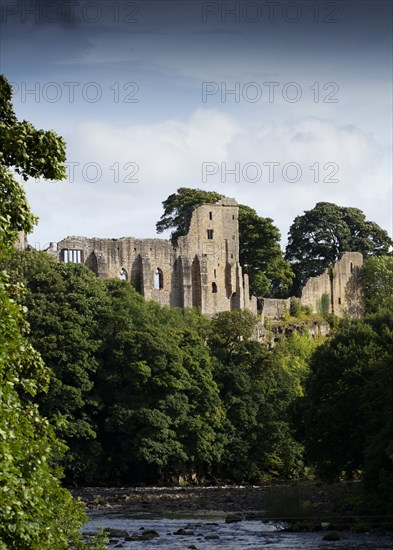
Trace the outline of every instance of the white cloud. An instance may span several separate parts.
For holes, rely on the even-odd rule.
[[[389,154],[373,137],[354,126],[340,126],[333,121],[314,118],[304,118],[278,124],[271,121],[255,122],[252,128],[244,122],[215,109],[198,109],[186,120],[174,119],[161,123],[120,127],[93,121],[80,123],[71,137],[68,161],[81,163],[75,169],[75,183],[27,184],[28,195],[34,211],[40,215],[41,222],[30,242],[59,240],[69,234],[112,237],[129,235],[155,237],[154,227],[162,212],[161,202],[180,186],[204,188],[221,192],[255,208],[261,215],[272,217],[285,236],[293,218],[319,201],[328,201],[362,208],[367,216],[388,230],[391,226],[391,198]],[[233,169],[237,161],[241,171],[249,162],[258,163],[262,168],[262,179],[251,183],[252,170],[237,182],[230,174],[221,182],[221,172],[202,183],[202,162],[226,163],[227,168]],[[303,175],[297,183],[291,183],[282,178],[282,167],[289,162],[300,164]],[[339,165],[338,183],[322,182],[328,174],[323,168],[328,161]],[[273,182],[269,182],[267,170],[263,162],[280,162]],[[103,178],[95,183],[86,179],[93,178],[96,172],[92,166],[86,171],[87,162],[100,164]],[[131,162],[138,164],[137,182],[125,182],[124,178],[131,175],[132,165],[123,166]],[[321,181],[315,183],[309,166],[319,163]],[[119,171],[120,182],[113,181],[116,166]],[[82,166],[85,170],[83,179]]]

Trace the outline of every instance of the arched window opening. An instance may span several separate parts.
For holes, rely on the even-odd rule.
[[[163,274],[161,269],[159,268],[157,268],[154,275],[154,288],[158,290],[162,290],[164,287]]]
[[[127,281],[128,279],[128,274],[126,269],[122,267],[119,273],[119,278],[120,280]]]
[[[212,284],[212,293],[217,293],[217,285],[214,281]]]

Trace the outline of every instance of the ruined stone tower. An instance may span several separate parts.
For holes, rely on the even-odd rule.
[[[148,300],[153,300],[163,305],[178,307],[199,307],[204,314],[211,315],[222,311],[235,310],[247,308],[256,313],[257,309],[256,297],[249,297],[248,276],[243,274],[239,261],[238,203],[233,199],[224,198],[213,204],[203,204],[193,210],[187,235],[179,237],[176,246],[170,240],[158,239],[137,239],[130,237],[115,239],[68,237],[58,243],[56,254],[59,261],[82,263],[93,271],[99,278],[121,278],[129,281]]]

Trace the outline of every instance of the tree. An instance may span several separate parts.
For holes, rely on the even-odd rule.
[[[38,353],[29,343],[26,337],[28,326],[25,319],[25,311],[15,302],[23,289],[18,285],[12,284],[3,270],[0,275],[0,485],[0,549],[28,548],[32,550],[67,549],[72,544],[77,548],[81,548],[80,529],[86,518],[83,510],[61,486],[52,463],[52,458],[63,451],[63,446],[56,438],[48,420],[42,417],[34,400],[38,392],[45,391],[48,383],[49,373]],[[0,253],[2,258],[10,255],[19,231],[30,232],[35,219],[30,212],[23,189],[13,178],[9,168],[15,168],[25,179],[29,176],[63,177],[64,143],[56,137],[54,133],[36,132],[28,122],[17,122],[11,103],[11,87],[2,75],[0,79],[0,151]]]
[[[79,470],[84,470],[89,467],[84,452],[89,440],[94,439],[96,435],[91,410],[94,403],[91,393],[105,335],[105,330],[110,302],[104,281],[98,279],[86,266],[70,263],[58,263],[46,253],[23,251],[15,253],[9,267],[12,277],[25,285],[26,290],[22,297],[22,304],[27,307],[27,317],[30,327],[29,341],[39,352],[50,372],[50,381],[48,391],[36,397],[41,411],[47,418],[53,418],[60,414],[68,420],[59,435],[64,438],[69,448],[64,464],[68,479],[76,477]]]
[[[393,243],[386,231],[379,227],[375,222],[367,221],[363,212],[356,208],[338,206],[332,203],[320,202],[312,209],[306,212],[301,216],[296,217],[290,228],[288,243],[286,250],[285,259],[290,262],[296,275],[295,286],[297,290],[304,285],[307,279],[320,274],[340,258],[345,251],[361,252],[365,255],[386,255]]]
[[[290,266],[284,259],[280,247],[280,232],[273,224],[272,219],[259,217],[255,210],[247,206],[239,205],[239,236],[240,262],[250,277],[250,291],[260,296],[282,296],[287,295],[294,276]],[[164,212],[160,220],[156,225],[157,233],[174,227],[171,237],[175,243],[179,236],[187,234],[192,212],[194,208],[204,203],[213,203],[223,198],[219,193],[197,189],[180,188],[163,202]]]
[[[220,312],[213,320],[208,341],[211,353],[215,360],[214,378],[217,382],[226,413],[225,432],[226,439],[224,457],[216,466],[216,471],[220,477],[229,478],[236,481],[248,481],[259,482],[265,478],[278,477],[291,478],[296,477],[302,472],[302,447],[292,436],[287,411],[291,400],[295,397],[298,378],[293,377],[287,368],[276,362],[274,353],[268,352],[263,345],[250,339],[256,319],[247,311]]]
[[[255,210],[245,205],[239,205],[239,226],[240,262],[250,277],[250,290],[258,295],[267,297],[271,296],[282,297],[287,296],[294,277],[291,267],[284,259],[280,246],[281,235],[278,229],[273,224],[273,219],[258,216]]]
[[[214,192],[197,189],[183,188],[178,188],[177,192],[171,195],[163,202],[164,212],[156,226],[157,233],[161,233],[166,229],[174,228],[171,234],[172,241],[176,242],[179,236],[186,235],[188,231],[193,209],[198,206],[205,203],[214,203],[224,197],[221,194]]]
[[[364,268],[364,284],[365,306],[367,312],[370,313],[376,312],[382,308],[393,308],[393,256],[375,256],[367,259]]]
[[[379,513],[391,513],[393,509],[393,368],[393,315],[390,309],[383,308],[362,320],[344,320],[333,337],[318,349],[311,362],[312,373],[305,396],[305,443],[309,459],[315,465],[319,475],[328,480],[362,474],[365,493],[365,509]]]
[[[195,472],[202,474],[208,470],[211,463],[219,459],[222,452],[222,445],[218,436],[223,418],[223,412],[216,383],[213,379],[211,358],[203,336],[206,322],[198,312],[171,308],[162,308],[154,302],[146,302],[129,284],[116,281],[108,281],[108,287],[111,298],[110,317],[107,322],[107,335],[96,383],[96,393],[99,404],[97,414],[98,436],[102,451],[102,470],[96,473],[99,479],[111,483],[127,483],[139,481],[168,481],[172,475],[189,475]]]

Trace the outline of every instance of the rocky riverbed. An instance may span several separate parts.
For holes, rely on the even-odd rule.
[[[327,520],[324,516],[354,491],[353,486],[343,484],[338,487],[311,485],[301,489],[302,495],[306,494],[317,514],[313,520],[313,528],[307,532],[291,532],[283,530],[288,525],[278,520],[267,521],[264,515],[264,505],[272,488],[249,486],[142,488],[86,488],[73,491],[74,495],[84,499],[90,520],[83,531],[87,537],[101,526],[109,535],[109,548],[174,550],[178,549],[203,550],[210,548],[230,550],[240,550],[244,549],[263,550],[270,548],[277,550],[316,549],[329,549],[333,548],[365,550],[378,550],[393,549],[393,539],[389,530],[382,525],[363,525],[362,532],[355,532],[344,525],[337,525],[337,519]]]

